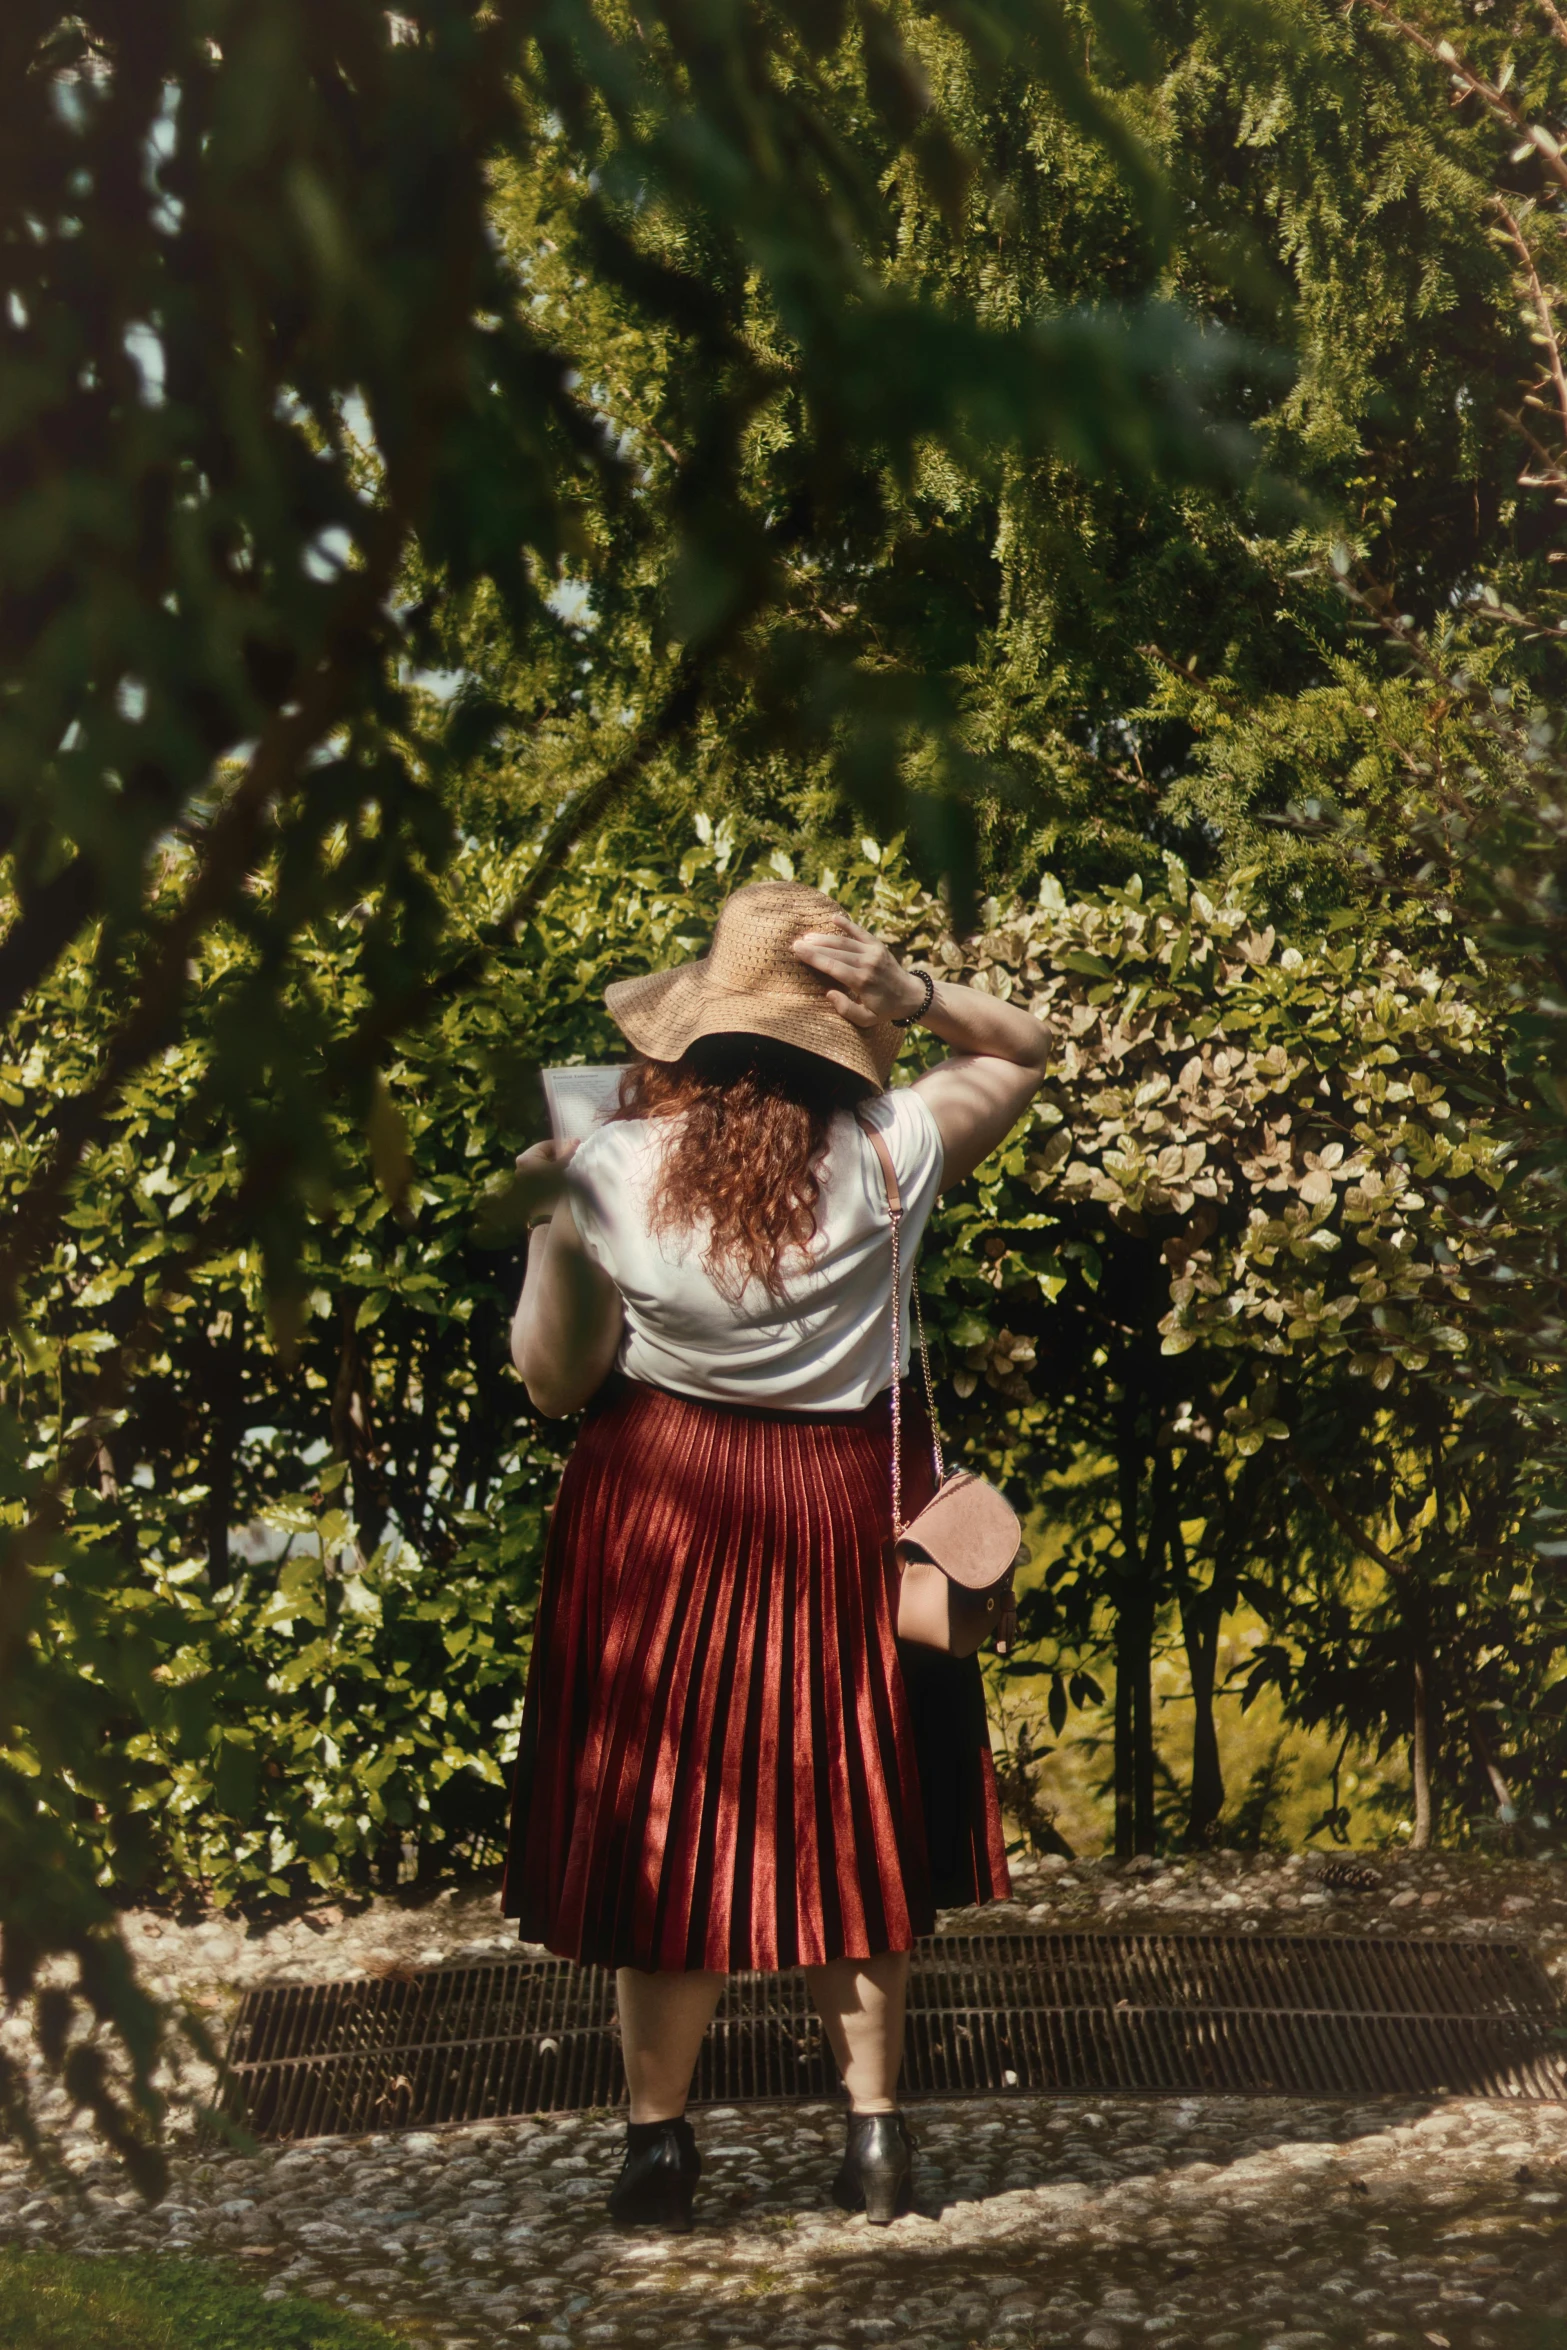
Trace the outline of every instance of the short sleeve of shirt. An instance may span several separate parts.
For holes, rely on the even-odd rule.
[[[923,1095],[911,1087],[900,1087],[878,1097],[870,1113],[887,1138],[907,1214],[927,1218],[940,1188],[944,1166],[943,1144],[935,1118]]]
[[[613,1219],[606,1211],[615,1194],[615,1170],[622,1140],[618,1127],[603,1127],[583,1139],[571,1162],[573,1217],[586,1252],[613,1279],[615,1270],[610,1235]]]
[[[891,1116],[887,1134],[900,1182],[910,1191],[923,1190],[927,1184],[939,1184],[945,1155],[937,1122],[923,1095],[912,1087],[901,1087],[882,1097]]]

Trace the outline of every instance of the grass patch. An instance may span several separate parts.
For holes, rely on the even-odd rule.
[[[130,2257],[91,2259],[56,2252],[0,2250],[0,2341],[7,2350],[406,2350],[406,2339],[368,2322],[297,2296],[267,2302],[256,2284],[220,2264],[191,2260]]]

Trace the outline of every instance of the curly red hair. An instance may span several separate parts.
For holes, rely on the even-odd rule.
[[[833,1116],[865,1098],[864,1080],[824,1059],[756,1036],[726,1036],[701,1040],[673,1064],[639,1058],[622,1077],[617,1119],[678,1119],[650,1204],[653,1231],[704,1233],[703,1265],[723,1293],[737,1300],[750,1280],[758,1280],[775,1300],[786,1294],[782,1267],[789,1252],[806,1250],[814,1237],[824,1155]]]

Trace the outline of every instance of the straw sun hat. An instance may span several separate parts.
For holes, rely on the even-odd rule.
[[[855,1073],[880,1090],[885,1085],[903,1035],[889,1020],[859,1029],[824,1001],[832,982],[793,955],[792,943],[811,930],[831,930],[841,910],[826,894],[800,884],[757,884],[737,890],[722,907],[708,956],[665,972],[611,984],[604,993],[609,1011],[636,1050],[656,1061],[676,1061],[698,1038],[739,1033],[759,1035],[816,1054]]]

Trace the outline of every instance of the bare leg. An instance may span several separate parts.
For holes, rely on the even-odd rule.
[[[901,1951],[864,1959],[841,1959],[805,1970],[811,1996],[824,2025],[855,2113],[866,2114],[895,2111],[897,2083],[902,2061],[905,2007],[910,1954]]]
[[[617,2004],[633,2124],[674,2120],[683,2114],[700,2045],[720,1998],[727,1977],[717,1972],[648,1972],[624,1967],[617,1970]]]

